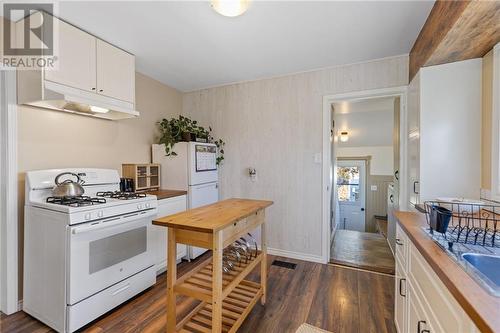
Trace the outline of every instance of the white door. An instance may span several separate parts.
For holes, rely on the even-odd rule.
[[[216,202],[219,200],[218,189],[218,183],[214,182],[215,183],[211,183],[193,186],[189,186],[188,193],[188,204],[190,209],[191,209],[211,204]],[[188,259],[193,259],[197,257],[207,251],[207,249],[192,246],[188,246]]]
[[[188,192],[189,200],[189,207],[190,209],[199,207],[214,203],[219,200],[218,193],[218,185],[217,181],[212,183],[204,184],[201,185],[189,186]]]
[[[337,196],[339,204],[340,214],[340,220],[338,224],[339,228],[342,229],[360,231],[365,231],[365,188],[366,170],[365,161],[357,160],[348,161],[344,160],[337,162]]]
[[[134,104],[135,98],[135,57],[132,55],[101,40],[97,39],[97,87],[99,94],[107,96],[129,102]]]
[[[149,230],[152,219],[156,217],[156,211],[144,211],[115,217],[94,222],[79,224],[68,229],[69,237],[69,279],[67,302],[72,305],[110,286],[154,265],[154,255]]]
[[[420,74],[418,73],[410,83],[408,87],[408,105],[407,109],[408,127],[407,152],[407,168],[408,172],[407,175],[408,181],[407,185],[408,197],[411,207],[419,203],[419,189],[420,167]]]
[[[167,228],[159,226],[153,225],[151,229],[153,233],[152,239],[154,239],[156,256],[156,271],[161,272],[166,268],[167,258]],[[158,210],[157,217],[159,218],[181,212],[186,210],[187,203],[186,196],[179,196],[179,197],[164,199],[158,201]],[[179,260],[187,255],[186,245],[178,243],[177,246],[177,260]]]
[[[216,161],[217,153],[217,148],[215,144],[193,142],[189,142],[189,148],[188,159],[189,185],[196,185],[214,182],[218,181],[218,174]]]
[[[55,18],[59,25],[58,43],[59,47],[59,51],[57,63],[57,70],[45,70],[45,79],[57,83],[91,92],[96,92],[96,38],[68,24]]]
[[[408,292],[406,276],[400,263],[399,259],[396,260],[396,262],[395,291],[396,289],[395,299],[394,320],[397,331],[402,333],[407,331],[407,308]]]

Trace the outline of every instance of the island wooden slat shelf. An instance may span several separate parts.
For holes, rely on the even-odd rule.
[[[155,225],[168,227],[167,274],[167,332],[236,332],[258,300],[265,305],[267,270],[267,251],[265,225],[265,209],[271,205],[272,201],[240,199],[229,199],[214,204],[190,210],[154,220]],[[222,254],[225,247],[260,226],[261,230],[261,249],[254,257],[247,261],[244,260],[231,271],[227,273],[222,272]],[[211,249],[214,255],[177,280],[176,263],[176,242]],[[190,296],[202,302],[187,316],[177,324],[176,319],[176,294]],[[244,278],[260,264],[260,283],[248,281]]]
[[[241,325],[246,317],[250,312],[253,307],[262,296],[262,289],[259,284],[248,281],[243,281],[243,283],[237,286],[222,302],[222,327],[221,331],[231,333],[235,332]],[[177,327],[177,331],[183,333],[196,331],[207,332],[212,332],[212,305],[203,301],[181,321]]]
[[[191,271],[185,274],[182,278],[178,279],[174,287],[174,291],[180,294],[182,294],[210,303],[212,299],[212,258],[209,258]],[[262,260],[263,253],[259,251],[259,253],[256,258],[252,259],[246,264],[243,260],[240,266],[235,266],[233,271],[227,273],[223,273],[222,278],[222,285],[223,289],[222,294],[223,299],[233,291],[240,283]]]

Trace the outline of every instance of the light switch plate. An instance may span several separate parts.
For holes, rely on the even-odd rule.
[[[371,185],[371,191],[378,191],[378,189],[377,185]]]

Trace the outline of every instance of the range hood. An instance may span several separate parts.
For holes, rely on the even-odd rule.
[[[139,117],[140,113],[134,109],[134,104],[95,93],[74,88],[46,80],[36,80],[39,84],[27,84],[26,80],[30,80],[28,73],[18,72],[20,76],[18,74],[18,103],[42,108],[101,118],[109,120],[116,120]]]

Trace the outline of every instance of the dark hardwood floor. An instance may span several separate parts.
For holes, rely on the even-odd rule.
[[[337,230],[335,234],[331,249],[331,263],[383,273],[391,274],[395,274],[395,261],[386,239],[383,235],[376,233],[371,233],[347,230]]]
[[[256,333],[293,332],[304,322],[337,333],[395,332],[393,320],[394,286],[394,277],[350,269],[278,257],[269,256],[269,265],[275,259],[298,264],[294,270],[276,266],[269,267],[267,304],[263,306],[258,303],[242,325],[238,332]],[[161,274],[156,285],[83,328],[81,332],[166,332],[166,274]],[[35,333],[52,332],[49,328],[23,312],[8,316],[0,314],[0,333]],[[196,305],[192,300],[182,297],[177,297],[180,318]],[[182,262],[178,267],[179,276],[208,256],[204,255],[193,263]],[[248,278],[258,282],[259,273],[255,270]]]

